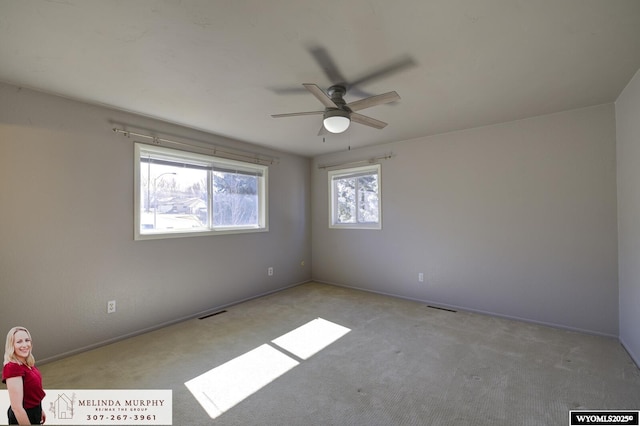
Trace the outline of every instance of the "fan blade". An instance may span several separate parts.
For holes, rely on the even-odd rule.
[[[387,126],[387,123],[381,121],[358,113],[351,113],[351,121],[361,124],[376,128],[377,129],[381,129]]]
[[[345,84],[346,82],[344,77],[338,69],[335,63],[330,56],[326,49],[320,46],[311,46],[309,50],[311,54],[322,69],[325,73],[327,77],[332,84]]]
[[[297,116],[313,115],[324,114],[324,111],[312,111],[310,112],[299,112],[295,113],[275,114],[271,115],[272,118],[279,118]]]
[[[418,64],[410,56],[406,56],[381,68],[375,71],[356,79],[348,84],[355,86],[370,82],[370,81],[379,79],[386,76],[414,66]]]
[[[317,135],[320,136],[328,134],[328,132],[324,126],[324,123],[320,128]]]
[[[383,94],[372,96],[367,98],[352,102],[346,105],[353,111],[356,111],[382,104],[388,103],[400,100],[400,96],[394,91]]]
[[[333,101],[330,97],[328,97],[326,93],[315,84],[303,84],[303,86],[317,98],[325,107],[338,108],[338,107]]]
[[[306,89],[298,86],[294,87],[286,87],[282,86],[284,87],[272,87],[268,89],[272,91],[272,92],[281,95],[300,94],[304,94],[308,93]]]

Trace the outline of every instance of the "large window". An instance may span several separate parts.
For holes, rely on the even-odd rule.
[[[135,202],[136,206],[135,239],[144,239],[245,232],[267,231],[267,178],[268,168],[264,166],[143,144],[135,144],[136,181]]]
[[[330,171],[328,174],[330,201],[329,228],[338,228],[381,229],[380,171],[380,164],[368,166]]]

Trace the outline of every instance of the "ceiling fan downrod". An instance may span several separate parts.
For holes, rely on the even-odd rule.
[[[336,105],[340,109],[349,111],[349,109],[345,108],[346,104],[344,100],[344,96],[346,93],[346,87],[340,84],[331,86],[327,89],[327,93],[331,99]]]

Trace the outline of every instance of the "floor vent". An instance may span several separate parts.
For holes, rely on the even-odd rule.
[[[202,320],[207,318],[221,314],[227,312],[226,310],[221,310],[223,311],[220,311],[210,314],[197,318],[201,320]]]
[[[436,309],[451,312],[458,312],[455,310],[449,309],[441,307],[434,306],[428,305],[427,307],[434,309]]]

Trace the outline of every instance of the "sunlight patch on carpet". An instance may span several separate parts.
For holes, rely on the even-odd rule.
[[[298,365],[297,361],[268,345],[265,344],[238,357],[195,378],[184,384],[207,412],[211,418],[215,418],[294,367]]]
[[[348,333],[350,329],[320,318],[314,320],[276,339],[272,340],[273,343],[300,358],[306,360],[318,352]]]
[[[264,344],[219,366],[212,369],[186,382],[185,385],[213,420],[214,419],[301,363],[269,344]],[[318,318],[272,341],[276,345],[303,360],[307,359],[348,333],[350,329],[320,318]]]

